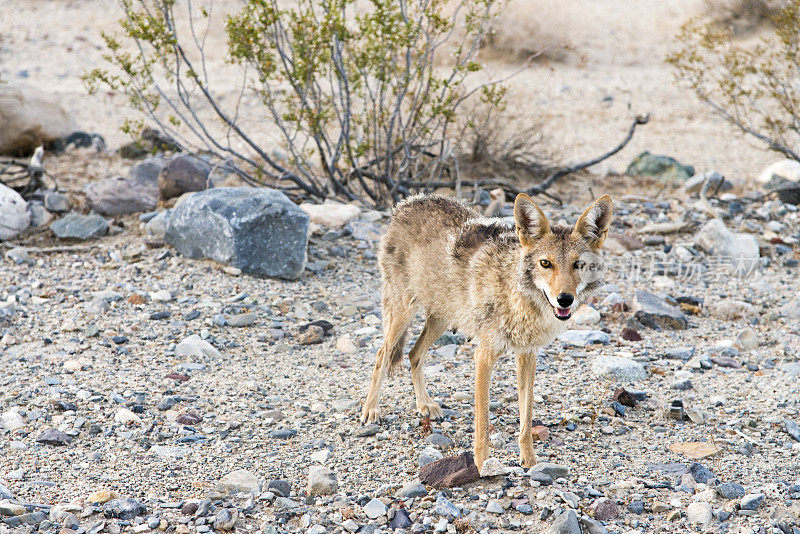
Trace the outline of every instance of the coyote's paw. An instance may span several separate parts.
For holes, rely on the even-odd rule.
[[[363,424],[367,424],[376,423],[380,421],[380,409],[377,407],[372,407],[365,405],[362,410],[361,414],[360,419]]]
[[[520,462],[522,467],[527,468],[534,466],[538,461],[537,456],[532,452],[521,452],[520,458]]]
[[[432,420],[442,419],[443,415],[441,408],[438,403],[431,400],[430,401],[418,404],[417,408],[419,412],[423,417],[427,417]]]

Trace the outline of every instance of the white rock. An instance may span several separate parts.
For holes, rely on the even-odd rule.
[[[23,264],[32,263],[29,253],[27,248],[23,247],[14,247],[6,252],[5,255],[6,259],[14,263],[19,264]]]
[[[247,493],[260,487],[260,482],[258,477],[253,473],[247,470],[241,469],[227,473],[217,482],[217,489],[224,492],[235,493]]]
[[[800,163],[792,159],[785,159],[771,164],[757,177],[756,181],[761,184],[767,184],[772,180],[773,176],[777,176],[793,182],[800,182]]]
[[[131,411],[125,408],[119,408],[115,414],[114,418],[115,422],[125,425],[132,424],[140,424],[141,420],[139,416]]]
[[[170,292],[166,290],[158,290],[160,291],[150,292],[150,297],[152,301],[159,302],[168,302],[172,300],[172,296]]]
[[[642,364],[632,359],[616,356],[599,355],[593,358],[591,365],[591,370],[595,376],[605,378],[610,378],[616,381],[623,382],[632,382],[647,379],[647,373]]]
[[[342,528],[343,528],[348,532],[352,533],[356,532],[359,528],[359,526],[353,519],[349,519],[341,523]]]
[[[330,495],[335,494],[338,489],[338,483],[336,475],[332,471],[326,467],[320,466],[313,466],[309,468],[308,485],[309,494],[314,495]]]
[[[322,464],[326,464],[332,456],[332,452],[327,448],[323,448],[311,454],[311,460],[318,463]]]
[[[758,348],[759,344],[758,337],[755,331],[751,328],[744,328],[738,335],[736,339],[736,346],[741,350],[745,351],[752,350]]]
[[[503,475],[507,472],[505,468],[499,459],[492,457],[485,459],[483,466],[481,467],[480,474],[481,477],[490,477]]]
[[[794,299],[779,308],[780,314],[784,316],[793,319],[800,319],[800,299]]]
[[[9,431],[13,431],[23,427],[25,424],[24,418],[16,411],[6,411],[0,417],[0,421],[2,421],[2,427]]]
[[[600,312],[591,306],[584,305],[574,312],[572,316],[572,321],[578,324],[585,325],[592,325],[600,322],[601,318]]]
[[[356,354],[358,351],[358,347],[351,337],[347,333],[338,339],[336,344],[336,348],[340,351],[347,354]]]
[[[371,519],[376,519],[385,516],[387,511],[387,507],[383,502],[376,498],[372,498],[363,508],[364,513]]]
[[[206,341],[202,340],[199,335],[193,334],[177,345],[175,349],[175,354],[179,356],[192,356],[202,358],[206,357],[215,358],[221,358],[221,353],[212,345]]]
[[[27,229],[30,223],[30,215],[27,208],[27,204],[20,194],[14,190],[0,183],[0,241],[12,239],[22,232]]]
[[[712,506],[707,502],[693,502],[687,506],[686,511],[687,520],[691,524],[698,524],[704,526],[710,524],[712,517]]]
[[[327,200],[321,204],[301,203],[300,208],[308,214],[312,222],[328,228],[340,228],[360,215],[361,211],[357,206],[349,204],[344,204],[331,200]]]
[[[727,320],[731,320],[751,317],[757,314],[757,308],[749,303],[734,299],[725,299],[720,301],[710,303],[706,306],[709,312],[714,316],[720,319]]]
[[[706,223],[695,236],[695,243],[709,253],[720,258],[727,272],[733,272],[740,275],[748,274],[755,272],[760,255],[758,243],[755,237],[749,234],[737,233],[732,232],[727,228],[722,220],[715,218]]]

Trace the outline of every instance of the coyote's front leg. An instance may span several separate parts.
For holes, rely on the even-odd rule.
[[[488,457],[489,439],[488,435],[489,413],[489,390],[493,368],[500,354],[486,339],[481,339],[475,353],[475,409],[474,456],[475,463],[479,470],[482,468],[483,464]]]
[[[532,434],[533,387],[535,374],[536,362],[536,354],[524,353],[518,353],[516,357],[520,427],[518,440],[520,451],[520,458],[522,467],[531,467],[536,461],[536,457],[533,451]]]

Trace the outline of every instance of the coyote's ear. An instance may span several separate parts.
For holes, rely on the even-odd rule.
[[[603,195],[592,204],[581,216],[578,220],[572,233],[586,240],[587,240],[592,248],[599,249],[602,245],[606,237],[612,218],[612,201],[611,197],[607,195]]]
[[[531,245],[533,240],[541,237],[550,232],[550,228],[548,220],[540,208],[532,201],[528,195],[521,193],[515,198],[514,209],[514,216],[517,236],[523,245]]]

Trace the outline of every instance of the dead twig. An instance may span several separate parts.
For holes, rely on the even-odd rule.
[[[58,246],[35,248],[25,247],[21,245],[15,245],[11,243],[4,243],[1,244],[8,248],[14,248],[21,247],[26,249],[29,254],[46,254],[59,253],[82,252],[87,252],[99,247],[99,243],[95,245]]]
[[[649,123],[649,115],[635,117],[625,138],[613,149],[595,158],[573,165],[561,168],[553,173],[540,183],[525,190],[527,194],[541,193],[550,187],[560,178],[567,175],[590,167],[607,159],[617,153],[629,143],[633,136],[637,126]]]

